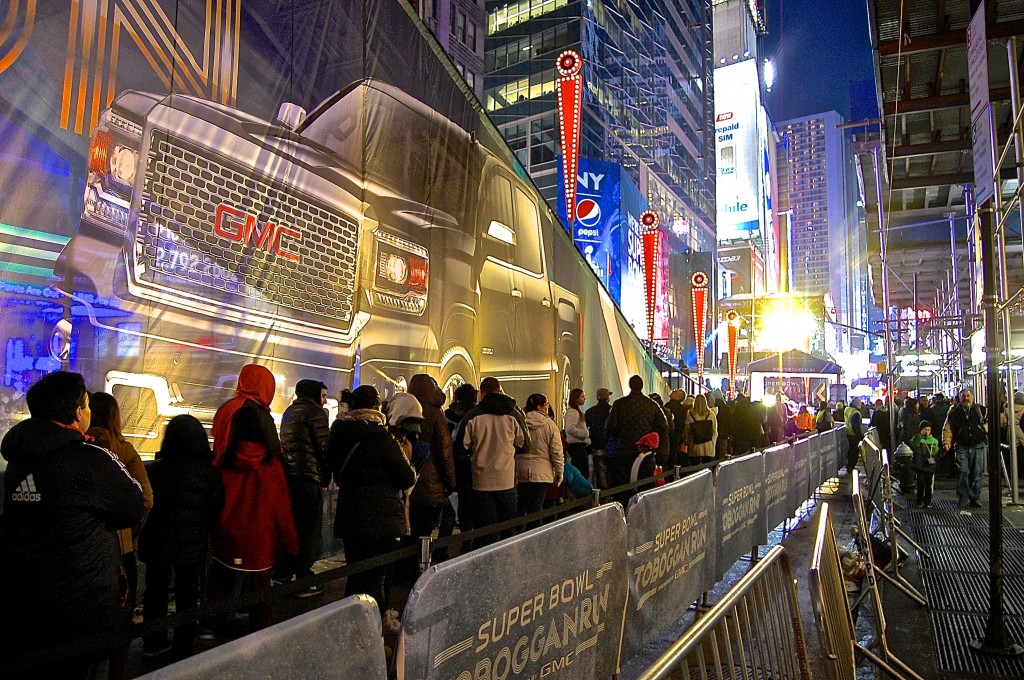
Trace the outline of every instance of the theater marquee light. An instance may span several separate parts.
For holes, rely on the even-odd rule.
[[[583,78],[581,73],[583,61],[580,55],[572,50],[565,50],[557,58],[556,67],[560,75],[557,81],[557,109],[562,153],[564,161],[564,189],[566,204],[566,214],[570,224],[575,218],[575,202],[577,169],[578,170]]]

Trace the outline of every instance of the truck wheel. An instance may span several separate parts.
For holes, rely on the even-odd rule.
[[[559,387],[560,393],[558,402],[561,406],[562,418],[568,410],[569,395],[574,386],[574,378],[572,374],[571,366],[568,358],[564,358],[562,362],[562,368],[561,377],[559,383]]]
[[[460,385],[470,383],[476,386],[476,377],[474,367],[460,355],[452,356],[442,367],[439,384],[447,399],[446,404],[453,404],[455,391]]]

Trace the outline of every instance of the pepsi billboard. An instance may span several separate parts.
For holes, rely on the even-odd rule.
[[[575,219],[570,223],[566,217],[564,196],[560,195],[557,203],[560,215],[570,231],[575,244],[607,289],[629,323],[640,337],[646,339],[646,306],[643,264],[643,247],[639,215],[650,206],[644,195],[619,164],[590,159],[580,158],[578,168]],[[666,289],[667,254],[662,246],[656,275],[658,280],[655,321],[655,339],[668,337],[668,309]],[[560,158],[559,177],[565,176]]]
[[[578,161],[576,209],[573,222],[567,219],[564,196],[560,196],[558,203],[560,216],[571,232],[572,239],[598,277],[610,291],[616,302],[620,302],[618,291],[612,285],[613,271],[617,271],[621,250],[618,245],[621,195],[621,167],[617,164],[582,158]],[[560,180],[564,175],[560,157],[559,168]],[[563,187],[564,183],[560,181],[558,186]]]

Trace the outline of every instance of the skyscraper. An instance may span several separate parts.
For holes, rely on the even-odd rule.
[[[823,295],[827,320],[832,322],[832,328],[826,328],[826,350],[846,352],[866,349],[865,332],[867,324],[866,294],[866,234],[858,215],[857,192],[847,141],[840,125],[844,122],[837,112],[829,111],[783,122],[777,127],[782,140],[777,166],[779,212],[790,214],[788,220],[793,293]]]
[[[564,50],[573,49],[584,57],[584,92],[580,157],[620,164],[666,224],[686,225],[685,248],[713,251],[715,243],[715,189],[714,185],[712,41],[710,0],[641,1],[634,3],[568,0],[486,0],[485,107],[553,208],[560,197],[555,85],[555,58]]]
[[[484,82],[484,11],[481,3],[476,0],[410,0],[419,16],[432,31],[446,53],[478,99],[482,99]]]

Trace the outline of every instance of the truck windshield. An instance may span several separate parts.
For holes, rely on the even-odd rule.
[[[355,89],[318,115],[303,132],[304,135],[330,149],[357,168],[363,168],[366,179],[384,186],[401,196],[452,215],[463,224],[469,206],[475,199],[479,178],[479,155],[474,153],[468,134],[450,123],[439,115],[414,102],[418,110],[370,86]]]

